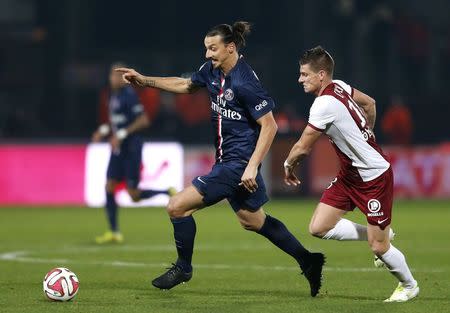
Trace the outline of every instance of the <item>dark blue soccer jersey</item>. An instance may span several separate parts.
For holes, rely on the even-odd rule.
[[[135,121],[137,117],[143,113],[143,107],[140,103],[139,99],[135,90],[131,86],[127,86],[116,91],[111,92],[109,103],[109,116],[112,130],[114,133],[119,129],[127,127]],[[132,133],[127,137],[125,141],[130,141],[129,139],[136,137],[141,137],[136,133]]]
[[[192,75],[191,80],[194,85],[208,88],[211,104],[211,118],[215,135],[216,158],[216,162],[239,161],[243,161],[248,162],[255,149],[260,130],[260,126],[256,122],[259,118],[271,111],[274,107],[274,101],[263,88],[258,78],[250,66],[240,57],[234,68],[225,77],[220,69],[214,69],[211,61],[206,62],[199,70]]]

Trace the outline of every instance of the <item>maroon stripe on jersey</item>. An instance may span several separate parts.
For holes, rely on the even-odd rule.
[[[308,123],[308,127],[309,126],[315,130],[320,132],[324,132],[325,130],[326,129],[321,129],[315,126],[310,123]]]
[[[364,111],[357,105],[349,93],[347,93],[340,85],[331,82],[323,91],[321,95],[328,95],[333,97],[345,106],[350,115],[361,132],[365,132],[368,137],[365,141],[374,149],[389,163],[389,159],[383,152],[376,142],[375,137],[371,129],[367,127],[367,122]],[[351,181],[361,181],[358,170],[353,166],[350,158],[344,153],[332,142],[338,157],[341,163],[341,172],[345,177]],[[361,125],[364,121],[364,127]],[[354,91],[352,87],[352,95]],[[351,104],[353,108],[349,108]],[[358,110],[359,114],[355,111]]]

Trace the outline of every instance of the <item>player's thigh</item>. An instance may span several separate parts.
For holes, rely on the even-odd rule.
[[[242,227],[247,230],[255,231],[259,231],[264,224],[266,216],[266,215],[262,207],[257,210],[249,210],[245,208],[242,208],[236,211],[235,212],[238,219]]]
[[[261,174],[258,173],[256,180],[258,186],[255,192],[251,193],[243,186],[239,186],[240,180],[242,173],[239,173],[236,177],[235,183],[237,186],[227,198],[231,206],[236,213],[241,210],[251,212],[255,212],[260,211],[262,207],[269,199],[267,195],[265,184]]]
[[[346,186],[341,177],[336,177],[325,190],[323,193],[319,203],[316,208],[311,219],[309,227],[310,233],[316,236],[320,236],[323,235],[335,226],[338,221],[349,211],[353,210],[355,206],[350,197],[347,186]]]
[[[172,218],[178,218],[188,216],[194,213],[195,211],[205,207],[205,203],[203,201],[203,196],[195,187],[191,185],[170,198],[167,208],[167,211]]]
[[[391,224],[393,197],[393,173],[391,167],[387,171],[377,178],[353,189],[352,196],[354,202],[365,215],[368,223],[374,226],[378,226],[382,229]]]
[[[240,177],[227,166],[220,164],[215,164],[212,169],[211,172],[206,175],[198,176],[192,180],[192,184],[196,189],[202,196],[202,200],[205,206],[210,206],[228,197],[233,194],[238,187],[240,181]]]
[[[318,236],[322,235],[332,229],[347,212],[347,211],[330,205],[322,202],[319,202],[314,212],[310,222],[309,229],[310,233]]]
[[[107,180],[112,180],[119,181],[123,180],[125,175],[124,171],[123,160],[123,156],[119,153],[111,153],[107,169]]]
[[[114,193],[115,190],[119,182],[120,181],[118,181],[114,179],[108,178],[106,182],[105,188],[106,192],[110,193]]]
[[[390,236],[389,238],[390,226],[388,225],[383,229],[378,225],[371,225],[369,222],[367,228],[368,238],[368,242],[370,247],[374,254],[378,256],[382,255],[389,249],[390,245]]]
[[[142,166],[142,156],[141,158],[142,150],[142,146],[137,144],[137,147],[131,147],[127,152],[126,156],[123,160],[124,174],[126,181],[127,188],[131,190],[138,189],[140,178],[140,174]]]

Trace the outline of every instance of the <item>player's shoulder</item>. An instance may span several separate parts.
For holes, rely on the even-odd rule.
[[[208,72],[212,71],[212,62],[213,61],[209,60],[205,62],[198,68],[198,70],[196,71],[201,72]]]
[[[337,81],[333,80],[329,85],[327,85],[318,98],[324,97],[329,100],[333,102],[333,99],[340,101],[340,102],[345,101],[345,99],[351,98],[353,95],[353,90],[351,86],[342,81]]]
[[[338,100],[336,95],[333,91],[329,91],[329,85],[320,96],[316,97],[312,105],[310,110],[316,112],[325,112],[330,110],[334,110],[337,106],[340,106],[340,102]]]
[[[353,94],[353,87],[349,84],[342,80],[335,79],[334,78],[332,82],[336,85],[340,87],[346,92],[350,95],[352,96]]]
[[[248,89],[261,88],[262,86],[257,75],[251,66],[241,57],[237,65],[237,67],[233,74],[233,84],[235,88],[242,89]]]

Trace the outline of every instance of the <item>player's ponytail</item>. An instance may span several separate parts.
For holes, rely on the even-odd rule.
[[[213,27],[206,35],[208,37],[212,37],[217,35],[221,36],[224,43],[227,44],[231,42],[235,43],[237,50],[246,45],[245,44],[245,36],[250,33],[250,27],[251,29],[250,23],[243,21],[238,21],[231,26],[227,24],[220,24]]]
[[[233,24],[232,29],[234,40],[233,40],[235,43],[238,49],[245,46],[246,42],[244,37],[250,33],[251,26],[250,23],[243,21],[238,21]]]

